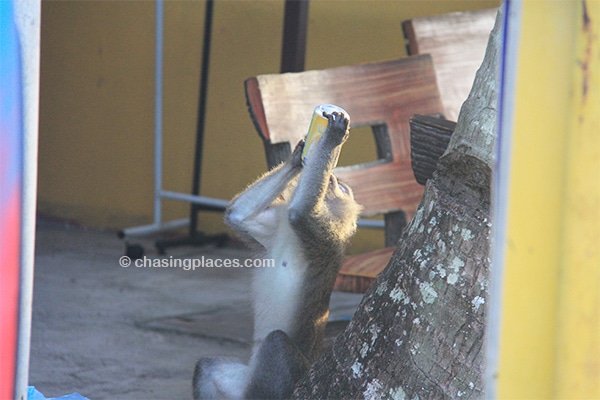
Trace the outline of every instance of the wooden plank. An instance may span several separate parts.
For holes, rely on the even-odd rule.
[[[368,167],[363,166],[336,168],[334,172],[337,177],[348,184],[352,189],[356,201],[364,207],[362,216],[370,216],[400,209],[406,212],[408,220],[413,215],[423,194],[423,187],[416,182],[409,161],[401,162],[374,163]]]
[[[447,119],[456,121],[462,104],[466,99],[472,86],[475,74],[483,60],[488,38],[494,24],[497,9],[490,9],[467,12],[460,12],[420,18],[404,21],[402,25],[407,44],[407,50],[410,55],[423,54],[431,54],[435,68],[437,80],[444,108],[444,114]]]
[[[295,143],[305,136],[315,107],[320,104],[335,104],[347,110],[350,115],[352,126],[368,126],[377,125],[398,117],[405,113],[406,142],[404,148],[406,157],[409,157],[408,120],[413,113],[428,114],[439,112],[441,107],[431,59],[428,55],[363,65],[343,67],[292,74],[262,75],[257,77],[263,101],[266,122],[269,127],[271,143],[286,142]],[[390,127],[390,136],[400,136],[391,134],[399,127]]]
[[[453,122],[429,116],[416,115],[410,120],[411,144],[411,164],[415,178],[419,184],[425,185],[427,180],[431,178],[437,167],[438,160],[444,153],[449,143],[456,124]]]
[[[251,77],[244,82],[247,104],[251,118],[260,137],[264,140],[270,141],[269,129],[266,120],[262,98],[257,79],[255,77]]]
[[[364,293],[373,282],[378,274],[385,268],[391,257],[396,247],[387,247],[374,251],[346,257],[343,266],[339,273],[334,286],[334,290],[359,293]]]

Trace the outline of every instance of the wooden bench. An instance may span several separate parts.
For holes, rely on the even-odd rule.
[[[444,109],[444,115],[448,120],[456,121],[462,104],[466,99],[471,89],[476,72],[483,60],[489,35],[494,25],[497,9],[487,9],[475,11],[450,13],[408,20],[402,23],[403,30],[409,55],[430,54],[433,60],[438,85]]]
[[[250,115],[265,146],[267,162],[269,169],[289,158],[291,146],[306,135],[314,107],[320,104],[336,104],[349,112],[352,127],[372,126],[378,161],[336,168],[335,174],[352,186],[357,202],[364,207],[363,217],[384,215],[386,238],[386,246],[374,251],[347,257],[335,284],[335,290],[363,292],[370,286],[379,272],[387,265],[403,226],[403,222],[414,214],[423,194],[423,187],[416,182],[411,168],[409,119],[415,114],[439,114],[442,110],[431,57],[425,55],[383,62],[295,73],[263,75],[247,79],[245,86]]]

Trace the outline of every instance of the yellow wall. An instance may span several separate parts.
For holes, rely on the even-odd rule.
[[[522,3],[516,89],[506,97],[514,102],[515,113],[512,134],[507,224],[498,369],[497,373],[498,399],[600,399],[600,253],[598,246],[600,242],[600,117],[600,48],[599,41],[600,2],[526,2]]]
[[[39,186],[38,207],[43,214],[70,219],[89,226],[114,229],[149,223],[152,217],[153,165],[154,3],[150,1],[43,1],[42,26]],[[240,1],[222,0],[215,3],[202,184],[202,195],[228,199],[266,169],[263,148],[248,115],[243,89],[243,79],[254,75],[279,72],[283,1]],[[334,1],[312,0],[310,7],[306,68],[313,69],[390,59],[406,55],[400,21],[415,17],[455,11],[495,7],[499,1]],[[167,1],[165,5],[164,113],[164,189],[190,192],[204,12],[204,1]],[[168,202],[163,209],[166,219],[188,216],[188,203]],[[200,227],[210,232],[222,230],[222,214],[202,214]]]

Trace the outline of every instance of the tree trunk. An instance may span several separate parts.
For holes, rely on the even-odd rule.
[[[484,355],[483,351],[490,256],[490,187],[497,109],[497,67],[500,49],[502,17],[499,13],[489,41],[485,58],[476,76],[472,91],[461,109],[456,128],[446,152],[440,160],[433,178],[428,181],[423,199],[415,216],[406,229],[390,262],[366,294],[349,326],[336,340],[334,346],[315,363],[306,377],[297,384],[294,398],[339,398],[402,399],[481,398],[483,394]]]

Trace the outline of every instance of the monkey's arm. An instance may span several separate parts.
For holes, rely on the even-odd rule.
[[[276,221],[275,211],[269,208],[277,198],[286,188],[289,182],[297,176],[302,170],[301,154],[304,146],[304,141],[300,141],[297,145],[289,160],[275,168],[261,177],[231,201],[225,212],[225,222],[244,239],[253,239],[258,241],[266,235],[274,232],[274,225]]]
[[[313,152],[310,159],[305,166],[302,174],[289,207],[289,217],[292,224],[305,222],[308,217],[318,215],[332,177],[331,173],[334,166],[335,153],[347,138],[349,121],[343,114],[335,112],[326,115],[329,121],[326,129],[321,139],[313,145],[318,147]]]

